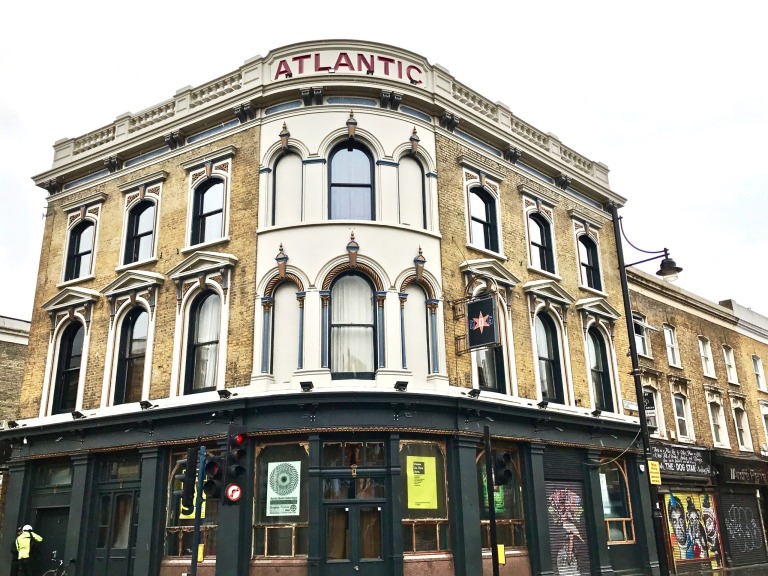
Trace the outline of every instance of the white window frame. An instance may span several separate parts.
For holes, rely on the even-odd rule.
[[[723,403],[722,390],[711,388],[705,388],[706,393],[707,409],[709,418],[713,444],[717,447],[730,449],[730,441],[725,418],[725,411]],[[715,419],[712,410],[713,405],[717,405],[719,409],[717,423],[720,433],[720,441],[717,440],[715,434]]]
[[[704,336],[700,335],[698,337],[698,345],[702,363],[702,368],[704,376],[712,378],[717,378],[715,373],[710,340]]]
[[[746,399],[742,395],[729,394],[731,403],[732,413],[738,446],[740,451],[753,451],[753,446],[748,415],[746,408]],[[737,417],[737,412],[741,412],[742,434],[739,434],[739,420]]]
[[[683,443],[694,443],[696,438],[693,420],[691,412],[691,406],[688,388],[688,381],[680,379],[670,379],[670,386],[672,409],[672,413],[675,423],[675,429],[677,440]],[[675,400],[678,397],[683,400],[684,415],[679,415]],[[687,435],[681,436],[679,426],[679,420],[682,418],[685,422],[687,430]]]
[[[523,203],[523,224],[525,233],[525,237],[527,256],[527,265],[528,269],[551,278],[561,279],[559,269],[559,263],[554,213],[557,202],[550,198],[542,199],[534,194],[533,190],[529,189],[524,184],[517,188],[521,191]],[[530,215],[537,214],[548,224],[550,236],[553,265],[553,271],[545,270],[533,264],[533,260],[531,250],[531,243],[529,230],[530,222]]]
[[[753,364],[753,368],[755,376],[757,389],[763,391],[767,391],[762,361],[761,357],[753,354],[752,357]]]
[[[466,241],[468,246],[481,252],[497,257],[504,256],[504,243],[502,232],[500,193],[500,183],[502,179],[499,175],[492,175],[469,164],[463,158],[459,160],[463,167],[463,179],[465,210]],[[494,215],[495,223],[494,228],[497,245],[497,251],[485,246],[484,241],[473,238],[472,233],[472,218],[471,203],[472,189],[480,188],[494,201]]]
[[[158,238],[160,230],[159,222],[162,191],[163,184],[168,175],[168,172],[161,171],[143,178],[120,185],[119,188],[125,197],[124,203],[122,236],[120,250],[118,257],[118,264],[114,270],[118,271],[133,268],[149,262],[157,261]],[[125,263],[125,253],[128,242],[129,226],[132,210],[144,200],[154,203],[154,210],[153,235],[151,255],[143,260]]]
[[[656,413],[654,417],[656,421],[656,432],[652,432],[651,436],[659,438],[666,438],[667,435],[664,417],[663,405],[660,390],[658,384],[658,380],[654,377],[647,374],[642,374],[643,392],[651,392],[654,396],[655,407]]]
[[[100,220],[103,203],[106,199],[106,194],[99,192],[84,198],[63,204],[61,208],[66,214],[67,221],[63,251],[62,264],[60,274],[60,281],[57,285],[58,288],[83,282],[94,278],[99,246],[98,237],[100,230]],[[69,256],[69,247],[74,229],[85,221],[90,221],[93,226],[93,244],[89,269],[87,273],[72,279],[66,279]]]
[[[663,324],[663,328],[668,362],[669,365],[675,367],[681,367],[680,349],[679,348],[676,333],[676,328],[670,324]]]
[[[768,455],[768,402],[762,400],[759,401],[761,418],[763,426],[764,437],[763,437],[765,442],[761,445],[760,450],[761,454],[764,456]]]
[[[657,330],[646,322],[646,316],[638,312],[634,311],[632,313],[634,337],[638,354],[648,358],[653,358],[650,340],[649,330]],[[641,351],[638,340],[644,343]],[[636,330],[638,326],[641,330],[642,334],[638,334]]]
[[[723,348],[723,353],[726,370],[727,381],[732,384],[739,384],[737,371],[736,368],[734,352],[732,347],[724,343]]]

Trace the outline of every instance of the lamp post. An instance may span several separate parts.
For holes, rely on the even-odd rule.
[[[622,245],[622,235],[625,239],[617,207],[614,203],[609,203],[609,209],[612,215],[619,271],[629,342],[631,363],[639,416],[643,449],[643,455],[647,464],[651,458],[650,443],[650,437],[644,402],[644,395],[636,343],[634,336],[634,327],[626,271],[626,267],[658,259],[662,259],[659,271],[655,273],[668,281],[674,281],[682,269],[670,258],[668,248],[658,251],[648,251],[639,249],[627,240],[632,247],[641,252],[654,255],[640,261],[629,264],[625,264]],[[658,499],[658,489],[650,480],[650,475],[646,470],[652,502],[652,519],[660,571],[661,576],[669,576],[668,559],[666,553],[666,544],[664,540],[663,520]]]

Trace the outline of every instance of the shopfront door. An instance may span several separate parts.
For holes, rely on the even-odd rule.
[[[341,505],[325,505],[326,554],[324,574],[338,576],[379,576],[387,573],[382,547],[382,507],[373,503],[349,503]]]
[[[94,556],[94,576],[131,576],[133,572],[133,560],[135,556],[135,548],[138,516],[139,490],[122,490],[99,494],[98,523],[96,545]]]

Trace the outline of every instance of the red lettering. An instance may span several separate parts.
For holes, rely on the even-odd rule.
[[[321,54],[317,53],[314,56],[314,70],[317,72],[321,72],[330,70],[330,66],[320,66],[320,55]]]
[[[418,73],[418,74],[422,74],[421,69],[413,65],[409,65],[406,70],[406,74],[408,79],[413,83],[418,84],[422,84],[422,81],[413,77],[411,72],[414,71]]]
[[[402,79],[403,76],[402,75],[403,70],[402,69],[403,64],[402,61],[397,60],[398,74],[398,78],[401,79]]]
[[[338,70],[342,66],[348,67],[352,71],[356,71],[349,57],[346,52],[341,52],[337,59],[334,67]]]
[[[392,58],[380,56],[378,56],[378,60],[384,63],[384,73],[385,75],[389,75],[389,65],[395,63],[395,60]]]
[[[370,55],[370,59],[369,61],[365,59],[365,55],[361,53],[358,53],[357,58],[357,63],[358,71],[363,71],[363,65],[368,73],[369,71],[372,75],[374,71],[374,55],[372,54]]]
[[[287,78],[289,74],[293,74],[286,60],[281,60],[278,65],[277,72],[276,72],[274,80],[277,80],[281,74],[286,76]]]
[[[304,60],[311,58],[311,55],[307,54],[305,55],[297,56],[292,59],[293,61],[298,62],[298,73],[303,75],[304,71]]]

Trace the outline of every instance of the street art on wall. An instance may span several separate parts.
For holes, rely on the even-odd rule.
[[[720,567],[721,551],[720,532],[715,507],[714,494],[680,493],[671,493],[664,496],[671,547],[671,553],[675,563],[689,561],[710,561],[713,567]]]
[[[559,576],[574,576],[591,573],[586,537],[582,493],[582,487],[580,483],[559,482],[549,482],[547,486],[548,515],[550,536],[554,573]]]

